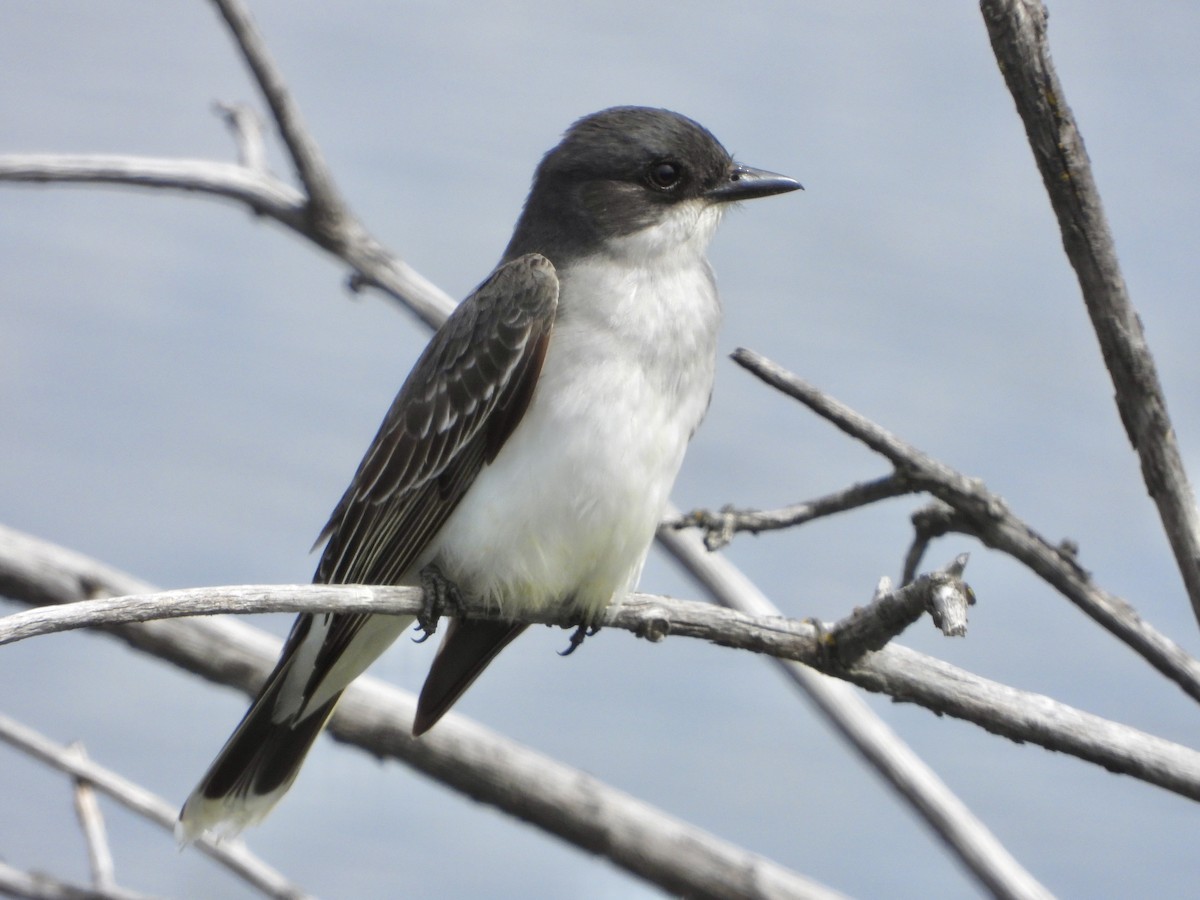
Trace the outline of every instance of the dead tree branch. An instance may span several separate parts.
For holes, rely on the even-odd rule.
[[[852,665],[866,653],[883,646],[924,614],[947,602],[939,596],[949,592],[964,611],[972,592],[958,577],[962,567],[956,562],[943,571],[926,576],[899,590],[878,596],[867,606],[856,610],[844,620],[827,627],[779,616],[753,617],[709,604],[638,593],[603,613],[599,626],[626,630],[657,643],[670,635],[702,639],[719,645],[831,667]],[[416,587],[307,584],[299,585],[254,585],[187,589],[82,601],[62,606],[35,608],[0,618],[0,645],[65,630],[201,615],[279,612],[325,612],[417,615],[426,607],[422,590]],[[523,622],[574,628],[579,623],[559,610],[549,608],[520,617]],[[463,611],[472,618],[495,618],[499,613],[485,601],[473,598],[462,600]],[[961,634],[961,627],[945,627],[947,634]],[[955,624],[965,618],[965,612],[953,618]]]
[[[79,781],[90,785],[138,815],[173,833],[177,816],[176,806],[67,747],[61,746],[8,717],[0,715],[0,740]],[[219,843],[209,838],[202,838],[195,843],[199,849],[265,895],[283,900],[302,900],[309,895],[255,855],[239,840],[226,840]],[[104,888],[96,884],[96,892],[120,892],[114,885]]]
[[[87,848],[93,887],[99,890],[111,890],[117,887],[114,861],[108,841],[103,815],[93,786],[86,779],[74,778],[74,803],[77,817],[84,835]],[[66,752],[75,756],[81,761],[87,761],[87,756],[82,743],[75,742],[66,748]]]
[[[1017,861],[973,813],[890,727],[871,711],[864,700],[848,686],[793,661],[775,659],[782,672],[805,693],[829,722],[925,820],[977,880],[998,897],[1044,898],[1052,895]],[[659,542],[721,604],[751,615],[779,615],[778,610],[742,572],[721,555],[708,552],[697,534],[660,527]],[[875,653],[859,663],[869,668]]]
[[[25,872],[0,860],[0,895],[25,900],[154,900],[150,896],[118,888],[106,889],[69,883],[40,872]]]
[[[364,675],[349,688],[329,726],[330,735],[379,757],[397,759],[457,790],[596,854],[674,893],[700,897],[834,897],[838,895],[792,871],[671,816],[592,777],[528,749],[453,713],[418,741],[410,733],[416,698]],[[275,663],[281,642],[249,626],[223,618],[110,625],[104,629],[137,649],[173,663],[211,681],[254,694]],[[149,592],[150,585],[74,552],[0,526],[0,594],[38,604],[71,604],[128,592]],[[363,598],[351,588],[356,603]]]
[[[985,545],[1006,553],[1023,563],[1184,690],[1191,697],[1200,701],[1200,663],[1173,641],[1144,621],[1130,603],[1097,587],[1073,555],[1050,543],[1010,511],[1003,499],[987,490],[981,481],[969,478],[931,457],[761,355],[741,347],[733,355],[734,360],[768,384],[788,395],[889,460],[908,482],[952,507],[961,521],[970,523],[972,533]]]
[[[1144,482],[1156,504],[1196,617],[1200,621],[1200,517],[1167,410],[1165,396],[1138,316],[1132,304],[1117,259],[1115,246],[1084,144],[1051,59],[1047,38],[1047,10],[1040,0],[982,0],[981,9],[999,68],[1013,97],[1058,222],[1066,254],[1074,269],[1115,390],[1115,400],[1129,440],[1139,457]]]
[[[715,513],[705,510],[694,510],[668,520],[664,525],[678,529],[695,527],[703,530],[705,545],[710,551],[720,549],[729,544],[737,532],[757,533],[794,527],[820,518],[855,509],[886,499],[912,493],[916,489],[906,481],[901,473],[893,473],[882,478],[856,484],[835,493],[774,510],[739,510],[728,506]]]

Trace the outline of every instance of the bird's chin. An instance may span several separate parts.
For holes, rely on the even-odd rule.
[[[676,259],[681,264],[689,264],[704,254],[720,222],[723,213],[728,204],[716,204],[698,198],[678,203],[670,207],[658,222],[611,241],[610,248],[628,264],[659,267],[670,266]]]

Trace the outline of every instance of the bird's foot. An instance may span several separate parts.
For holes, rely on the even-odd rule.
[[[444,574],[436,563],[430,563],[420,570],[419,576],[424,595],[424,607],[417,617],[417,624],[422,635],[414,641],[421,644],[436,632],[439,618],[447,612],[452,612],[460,617],[465,617],[466,606],[460,588]]]
[[[590,624],[585,622],[578,625],[572,634],[569,640],[569,646],[558,654],[563,657],[570,655],[581,646],[586,638],[593,636],[600,631],[600,626]]]

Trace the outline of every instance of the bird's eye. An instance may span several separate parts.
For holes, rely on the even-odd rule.
[[[660,190],[669,190],[677,186],[683,178],[684,171],[682,166],[676,162],[668,160],[654,162],[649,168],[647,177],[651,186]]]

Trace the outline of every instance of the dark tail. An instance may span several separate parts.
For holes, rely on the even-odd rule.
[[[450,623],[421,691],[413,726],[413,735],[418,736],[429,730],[450,708],[503,648],[525,630],[526,625],[493,621],[453,619]]]
[[[205,830],[213,829],[222,834],[234,834],[262,820],[288,789],[296,777],[306,756],[340,699],[340,692],[300,720],[273,721],[273,715],[277,714],[276,701],[283,679],[275,673],[183,806],[177,832],[182,841],[189,842]]]

